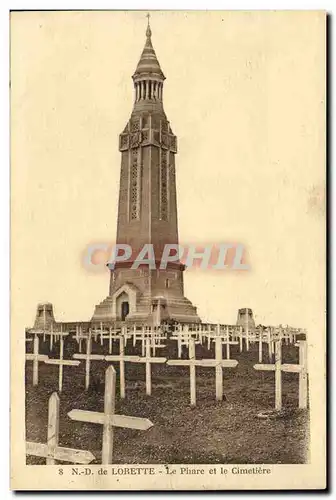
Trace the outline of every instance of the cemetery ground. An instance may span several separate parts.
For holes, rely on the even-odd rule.
[[[114,431],[113,463],[126,464],[297,464],[308,462],[309,422],[309,410],[298,409],[298,373],[282,373],[283,409],[275,418],[258,418],[260,412],[274,409],[274,372],[257,372],[252,366],[258,362],[258,343],[250,345],[250,351],[239,352],[239,345],[231,346],[231,358],[238,361],[237,368],[224,368],[224,400],[220,402],[215,401],[215,368],[196,367],[196,386],[197,400],[196,407],[190,407],[189,367],[168,366],[164,364],[152,364],[152,396],[145,396],[145,367],[143,363],[125,363],[126,397],[122,400],[119,396],[119,362],[113,363],[117,373],[116,404],[116,413],[151,419],[154,425],[147,432],[117,427]],[[91,451],[96,458],[91,464],[101,464],[102,430],[100,425],[70,420],[67,414],[72,408],[102,412],[104,407],[104,384],[105,370],[111,363],[104,361],[92,361],[90,387],[85,392],[85,360],[77,367],[64,367],[63,391],[60,395],[60,419],[59,442],[62,446]],[[32,383],[32,363],[26,363],[26,437],[27,441],[46,442],[48,407],[48,399],[53,392],[58,390],[58,366],[39,363],[39,385],[34,387]],[[177,360],[176,341],[166,341],[166,347],[158,349],[155,355]],[[283,345],[283,363],[298,363],[298,349],[292,345]],[[69,359],[78,351],[77,341],[69,338],[64,343],[64,358]],[[41,339],[40,352],[52,358],[59,356],[59,341],[49,352],[49,344]],[[214,358],[214,345],[209,352],[205,346],[196,345],[196,358]],[[108,353],[107,344],[102,348],[99,343],[93,342],[92,352],[97,354]],[[130,340],[125,353],[141,355],[141,346],[132,347]],[[45,464],[45,459],[27,455],[27,464]],[[263,362],[268,363],[268,350],[264,344]],[[183,358],[188,358],[187,349],[183,348]],[[118,354],[118,347],[114,344],[113,352]],[[32,344],[26,350],[31,352]],[[222,353],[225,359],[225,345]]]

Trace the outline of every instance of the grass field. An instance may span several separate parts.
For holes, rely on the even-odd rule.
[[[117,384],[116,413],[133,416],[150,418],[154,425],[147,432],[115,428],[113,462],[121,464],[181,464],[298,464],[309,462],[307,444],[309,440],[309,410],[298,410],[298,373],[283,373],[283,411],[275,419],[259,419],[257,413],[274,408],[274,372],[255,372],[253,365],[258,362],[258,344],[251,345],[249,352],[239,353],[238,346],[231,346],[231,358],[239,361],[236,368],[224,369],[224,402],[215,402],[215,369],[196,367],[197,381],[197,407],[191,408],[189,404],[189,368],[152,365],[152,396],[145,396],[145,365],[126,363],[126,400],[120,400]],[[101,463],[102,429],[100,425],[71,421],[67,414],[72,409],[103,411],[104,381],[104,371],[109,366],[107,362],[93,361],[91,366],[92,384],[88,392],[84,391],[85,361],[78,367],[64,367],[63,391],[60,396],[60,445],[92,451],[96,458],[95,463]],[[48,399],[51,393],[58,390],[58,366],[39,364],[39,386],[32,387],[32,362],[26,362],[26,437],[28,441],[46,442]],[[298,347],[283,345],[283,363],[298,363]],[[156,355],[177,359],[176,342],[169,341],[166,348],[158,350]],[[77,343],[70,339],[65,341],[65,358],[71,358],[73,353],[78,352]],[[40,339],[40,351],[52,357],[58,357],[59,343],[49,354],[49,345]],[[209,352],[205,347],[196,346],[196,358],[214,358],[213,347]],[[28,456],[26,464],[45,464],[45,459]],[[93,353],[107,353],[107,343],[103,351],[100,345],[93,342]],[[140,354],[129,345],[126,349],[127,354]],[[118,363],[114,363],[117,373],[118,384]],[[264,362],[269,362],[264,350]],[[117,354],[117,344],[113,352]],[[29,344],[28,351],[33,347]]]

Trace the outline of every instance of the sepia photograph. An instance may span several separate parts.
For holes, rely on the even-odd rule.
[[[192,11],[35,10],[10,12],[11,232],[11,487],[15,490],[222,490],[322,489],[326,487],[326,86],[326,12],[320,11]]]

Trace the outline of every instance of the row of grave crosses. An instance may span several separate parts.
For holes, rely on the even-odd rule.
[[[251,343],[259,342],[259,363],[262,362],[263,345],[267,343],[269,362],[274,355],[274,345],[275,341],[281,339],[287,344],[296,342],[296,331],[292,329],[274,328],[257,328],[250,332],[248,326],[244,329],[242,327],[223,325],[200,325],[177,325],[175,331],[168,339],[177,342],[178,357],[181,358],[183,346],[188,348],[190,338],[194,338],[196,344],[206,345],[209,350],[212,342],[219,336],[222,338],[222,342],[226,347],[226,358],[230,360],[230,346],[239,343],[239,351],[248,351]],[[91,329],[87,332],[83,332],[81,327],[77,327],[74,337],[78,344],[80,354],[82,351],[82,341],[88,341],[89,335],[95,342],[99,341],[102,347],[107,338],[109,347],[109,354],[112,354],[113,342],[118,340],[122,335],[126,346],[129,339],[133,341],[133,347],[140,341],[142,356],[145,356],[146,339],[150,338],[151,348],[154,356],[157,349],[164,348],[168,337],[167,332],[160,328],[146,327],[121,327],[123,328],[110,327],[106,330],[101,323],[100,329]],[[50,340],[50,351],[53,346],[53,341],[56,341],[65,336],[63,331],[49,331],[30,330],[30,333],[43,335],[43,341],[48,335]]]
[[[156,349],[166,347],[162,342],[167,340],[167,334],[160,330],[152,327],[142,327],[138,328],[135,326],[130,329],[126,327],[119,328],[111,327],[105,330],[101,324],[101,329],[91,329],[85,334],[80,327],[76,327],[76,333],[74,336],[79,346],[79,351],[81,354],[82,345],[82,341],[87,341],[90,336],[95,342],[99,341],[102,347],[104,344],[104,340],[108,340],[109,354],[112,354],[113,341],[118,341],[122,335],[126,347],[128,340],[132,339],[133,346],[135,346],[139,340],[142,345],[142,354],[144,357],[146,339],[150,337],[151,343],[151,348],[155,356]]]
[[[102,464],[113,464],[113,441],[114,427],[127,428],[141,430],[147,430],[154,425],[149,419],[115,414],[115,403],[116,373],[114,368],[110,366],[106,371],[105,378],[104,412],[73,409],[67,415],[73,420],[101,425],[103,426],[102,454]],[[56,460],[80,464],[88,464],[96,458],[90,451],[63,447],[59,445],[59,423],[60,401],[57,393],[53,393],[49,399],[47,443],[26,442],[26,454],[46,458],[46,465],[56,464]],[[299,408],[307,408],[307,341],[298,341],[300,356],[298,365],[281,363],[281,341],[277,340],[275,350],[275,363],[266,365],[258,364],[253,367],[258,370],[275,371],[275,410],[281,410],[282,398],[281,375],[282,371],[299,373]],[[221,360],[222,345],[219,336],[216,340],[216,360],[195,360],[195,345],[193,340],[190,341],[189,360],[172,360],[168,363],[172,365],[188,365],[190,369],[190,386],[191,404],[196,403],[196,385],[195,366],[207,366],[216,368],[216,396],[219,400],[223,390],[221,370],[225,367],[234,367],[238,363],[233,360]]]
[[[203,344],[205,341],[208,349],[218,336],[226,349],[226,359],[230,360],[230,346],[239,343],[239,351],[243,352],[243,345],[248,352],[250,343],[259,342],[259,363],[263,362],[263,345],[266,344],[268,348],[268,357],[270,364],[274,356],[274,348],[276,340],[284,340],[286,344],[294,342],[297,330],[278,328],[257,328],[250,332],[247,322],[245,330],[241,327],[224,325],[176,325],[174,334],[169,339],[177,342],[178,359],[182,357],[182,347],[189,349],[190,340],[194,340],[195,344]],[[105,345],[104,340],[108,339],[109,349],[109,354],[112,355],[113,342],[119,342],[122,336],[125,347],[130,338],[134,346],[141,341],[141,354],[143,359],[148,357],[148,338],[150,342],[150,349],[155,359],[156,350],[166,346],[163,342],[167,341],[167,332],[160,328],[134,326],[130,328],[124,327],[118,329],[114,327],[104,328],[101,322],[100,328],[84,333],[81,327],[76,327],[76,333],[74,337],[78,343],[79,352],[76,359],[81,360],[85,355],[81,355],[82,349],[82,341],[91,344],[86,346],[86,373],[85,387],[89,388],[90,366],[90,360],[104,360],[105,356],[91,353],[92,347],[92,339],[100,342],[101,346]],[[80,361],[70,360],[63,360],[63,338],[69,334],[62,331],[62,326],[60,331],[44,331],[30,330],[36,335],[43,335],[44,341],[48,335],[50,351],[53,346],[53,341],[60,340],[60,360],[48,360],[48,356],[40,355],[40,360],[48,364],[59,364],[59,391],[62,391],[63,366],[78,366]],[[151,376],[150,365],[147,360],[146,365],[146,393],[151,394],[151,385],[150,380]],[[35,357],[33,373],[33,384],[36,385],[38,380],[38,358]],[[124,361],[120,364],[121,376],[121,391],[124,392]],[[128,356],[127,362],[143,362],[136,361],[137,357]],[[91,358],[87,358],[89,349]],[[35,355],[27,355],[29,359]],[[120,356],[125,356],[120,350]]]
[[[164,357],[151,356],[151,340],[147,337],[145,341],[145,352],[143,356],[125,355],[125,338],[119,335],[119,355],[92,354],[92,335],[88,337],[86,345],[86,354],[78,353],[73,355],[74,360],[63,360],[64,338],[68,333],[63,332],[60,338],[60,359],[51,359],[47,356],[39,353],[39,337],[35,334],[33,353],[26,354],[26,361],[33,361],[33,385],[38,385],[38,365],[40,361],[45,363],[59,366],[59,392],[62,392],[63,366],[78,366],[82,360],[85,361],[85,389],[88,390],[90,385],[90,370],[92,361],[119,362],[120,370],[120,397],[125,398],[126,385],[125,380],[125,363],[144,363],[146,376],[146,395],[150,396],[152,391],[151,374],[151,364],[165,364],[169,366],[189,366],[190,374],[190,402],[192,406],[196,405],[196,366],[215,368],[216,400],[221,401],[223,397],[223,369],[237,367],[238,360],[223,359],[222,355],[223,347],[223,337],[218,335],[212,339],[215,344],[215,359],[196,359],[195,350],[195,339],[190,337],[188,343],[189,360],[168,360]],[[257,370],[275,371],[275,407],[278,411],[281,407],[281,372],[283,371],[299,373],[299,408],[307,408],[307,341],[300,341],[296,344],[300,349],[300,357],[299,364],[281,364],[281,340],[276,340],[275,345],[275,364],[261,364],[261,356],[262,352],[259,348],[259,364],[253,366]],[[262,345],[262,336],[258,346]]]
[[[274,356],[275,342],[278,340],[284,341],[287,346],[290,343],[295,344],[296,340],[296,333],[292,332],[289,333],[281,328],[258,328],[249,333],[248,328],[224,325],[207,325],[205,329],[203,325],[193,325],[191,328],[188,324],[179,327],[169,339],[177,342],[178,357],[181,358],[183,347],[188,347],[190,339],[194,339],[195,344],[206,345],[208,350],[217,337],[221,337],[222,343],[226,348],[226,359],[230,359],[230,346],[239,344],[239,351],[242,352],[244,350],[249,351],[251,343],[259,343],[259,354],[258,359],[260,364],[263,360],[263,346],[266,345],[268,349],[268,358],[271,363]]]
[[[172,337],[191,335],[195,336],[203,345],[206,341],[209,347],[212,338],[219,335],[225,337],[230,336],[231,340],[239,342],[242,351],[244,341],[246,350],[249,350],[249,343],[258,341],[259,337],[262,336],[272,341],[283,339],[286,344],[295,343],[297,334],[306,334],[306,330],[280,326],[278,327],[250,327],[247,321],[245,326],[213,324],[174,324]],[[162,325],[158,327],[138,325],[117,327],[116,325],[107,327],[101,323],[99,328],[90,329],[92,335],[95,341],[100,340],[101,345],[103,345],[104,339],[109,339],[109,346],[115,338],[122,334],[126,340],[133,338],[133,343],[150,334],[167,340],[168,334],[168,329],[167,325]],[[62,325],[60,325],[60,331],[53,331],[53,327],[51,324],[51,330],[28,330],[28,333],[42,334],[44,342],[49,335],[51,350],[53,344],[53,340],[57,341],[62,331]],[[81,326],[76,326],[75,338],[79,343],[88,336],[88,332],[84,332]]]
[[[189,360],[171,360],[167,361],[167,358],[151,356],[151,345],[149,337],[146,340],[145,356],[125,355],[125,349],[123,336],[119,338],[119,355],[92,354],[92,341],[91,336],[87,339],[86,348],[86,353],[76,353],[72,356],[76,361],[63,359],[63,337],[61,340],[60,359],[50,359],[45,355],[39,354],[39,339],[37,334],[34,339],[34,348],[33,353],[26,354],[26,361],[33,361],[33,385],[38,385],[38,367],[39,361],[49,364],[59,365],[59,392],[62,392],[63,368],[64,365],[71,366],[78,366],[81,360],[85,361],[85,390],[89,390],[90,380],[91,362],[96,361],[119,362],[120,370],[120,397],[125,399],[125,363],[145,363],[146,395],[150,396],[152,392],[151,373],[151,364],[162,364],[166,363],[170,366],[190,366],[190,389],[191,405],[196,405],[196,374],[195,367],[199,366],[216,368],[216,400],[222,400],[223,396],[223,376],[222,369],[225,367],[235,367],[239,363],[235,360],[222,360],[222,339],[217,336],[216,343],[216,354],[215,359],[205,359],[197,360],[195,356],[195,342],[191,338],[189,342]]]

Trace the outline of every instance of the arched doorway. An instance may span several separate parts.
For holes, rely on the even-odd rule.
[[[117,298],[116,302],[117,318],[121,320],[121,321],[125,321],[127,316],[128,316],[130,309],[129,297],[127,293],[123,291]]]
[[[127,301],[123,301],[121,304],[121,320],[124,321],[129,313],[129,302]]]

